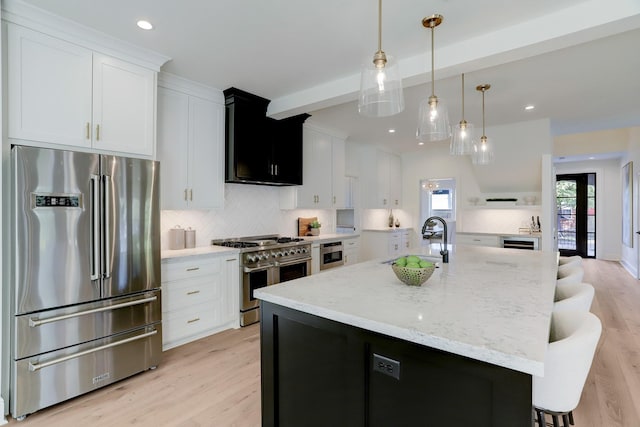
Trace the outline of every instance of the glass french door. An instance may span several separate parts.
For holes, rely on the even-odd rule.
[[[595,225],[596,213],[596,173],[586,173],[582,174],[570,174],[556,175],[556,200],[557,214],[558,248],[561,255],[566,256],[579,255],[583,257],[595,257],[596,243],[596,229]]]

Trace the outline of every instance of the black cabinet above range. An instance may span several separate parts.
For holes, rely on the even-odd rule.
[[[224,91],[226,108],[225,143],[226,153],[225,182],[282,186],[302,184],[302,125],[309,115],[302,114],[279,120],[267,117],[266,113],[269,100],[235,88],[230,88]]]

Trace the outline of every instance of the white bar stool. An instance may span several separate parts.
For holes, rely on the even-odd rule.
[[[579,311],[590,311],[595,292],[594,288],[591,284],[585,283],[564,283],[556,286],[553,311],[555,312],[564,311],[570,311],[574,310]]]
[[[569,266],[569,268],[565,268],[561,269],[559,268],[557,276],[557,284],[574,283],[581,283],[583,279],[584,275],[584,269],[580,266]]]
[[[550,340],[545,357],[544,368],[544,377],[533,376],[533,404],[536,420],[540,426],[546,426],[545,413],[551,415],[554,427],[559,427],[559,417],[561,417],[564,427],[574,424],[572,411],[577,407],[588,374],[602,330],[601,321],[593,313],[582,311],[566,311],[564,312],[554,312],[552,316]]]
[[[577,255],[573,256],[560,256],[558,261],[558,265],[563,265],[572,264],[581,265],[583,260],[581,256]]]

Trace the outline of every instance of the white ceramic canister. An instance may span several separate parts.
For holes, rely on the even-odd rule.
[[[169,249],[174,250],[181,249],[185,249],[185,230],[178,225],[174,226],[176,227],[169,230]]]
[[[190,227],[185,230],[185,247],[188,248],[195,248],[196,244],[196,230],[195,230]]]

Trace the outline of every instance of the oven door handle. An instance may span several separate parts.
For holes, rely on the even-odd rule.
[[[244,267],[243,271],[246,273],[250,273],[260,271],[267,270],[275,266],[275,264],[272,263],[258,267],[251,268],[247,267]]]
[[[305,258],[300,258],[293,260],[289,260],[285,262],[275,262],[275,267],[285,267],[291,265],[298,264],[302,262],[312,261],[311,260],[313,259],[310,257],[303,257]]]

